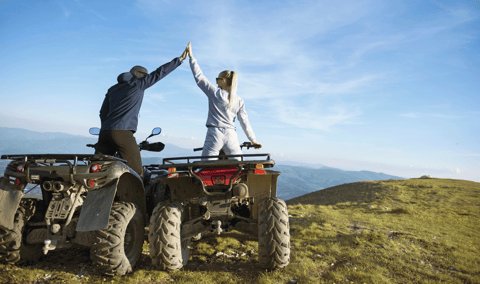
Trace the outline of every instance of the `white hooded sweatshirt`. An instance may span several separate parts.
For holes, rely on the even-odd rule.
[[[238,145],[238,139],[236,134],[227,135],[228,130],[232,130],[235,131],[235,117],[238,117],[240,123],[247,137],[252,143],[256,143],[255,135],[248,119],[243,100],[237,94],[233,99],[231,108],[228,108],[230,92],[217,87],[209,82],[200,69],[195,58],[190,58],[190,64],[192,72],[198,86],[207,95],[209,102],[209,111],[206,126],[210,128],[212,127],[225,129],[226,137],[208,137],[213,135],[218,136],[220,132],[216,131],[208,131],[204,147],[203,156],[207,156],[218,155],[217,150],[224,148],[226,155],[239,152],[235,149],[228,149],[233,147],[233,143]],[[214,141],[216,145],[211,145],[212,151],[206,151],[212,153],[212,155],[205,155],[207,145],[209,140]],[[234,147],[239,149],[240,150],[239,146]],[[230,140],[236,140],[235,142]],[[219,143],[224,145],[218,145]]]

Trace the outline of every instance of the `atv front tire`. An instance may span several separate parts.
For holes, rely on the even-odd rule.
[[[267,198],[262,201],[260,205],[260,212],[258,226],[259,259],[259,263],[262,268],[269,269],[276,269],[285,267],[289,264],[290,256],[290,245],[289,222],[286,203],[280,199],[275,197],[273,198]]]
[[[183,217],[182,206],[179,202],[166,201],[157,205],[153,211],[150,221],[149,232],[150,254],[153,262],[158,269],[163,270],[178,270],[187,264],[190,253],[190,247],[191,239],[181,241],[181,229]]]
[[[101,272],[107,275],[123,275],[131,272],[142,253],[144,237],[144,223],[142,214],[138,206],[133,203],[125,202],[115,202],[112,206],[107,229],[94,232],[95,242],[91,249],[91,259]]]
[[[15,214],[13,231],[0,227],[0,262],[5,263],[23,263],[29,261],[36,261],[42,256],[42,244],[27,245],[25,241],[26,228],[25,227],[27,220],[26,214],[30,217],[34,214],[37,200],[35,199],[22,199],[20,205]]]

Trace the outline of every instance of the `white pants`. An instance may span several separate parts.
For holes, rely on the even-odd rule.
[[[239,145],[237,133],[236,133],[235,129],[220,128],[214,127],[208,127],[206,137],[203,148],[202,156],[218,156],[222,148],[226,155],[238,155],[242,154],[242,152]],[[207,158],[202,158],[202,160],[210,160]],[[234,159],[240,160],[240,158],[236,158]]]

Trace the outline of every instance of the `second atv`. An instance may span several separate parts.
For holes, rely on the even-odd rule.
[[[148,170],[159,174],[151,180],[156,188],[156,203],[150,221],[149,232],[150,254],[155,265],[162,270],[177,270],[185,266],[188,261],[190,252],[190,244],[193,238],[199,239],[204,230],[219,234],[233,230],[255,237],[259,243],[259,262],[262,267],[268,269],[282,268],[288,265],[290,258],[290,245],[289,222],[287,207],[284,201],[276,197],[277,179],[281,173],[270,169],[275,163],[268,154],[246,154],[223,156],[207,157],[214,160],[205,160],[206,157],[192,157],[164,158],[162,164],[145,166]],[[249,143],[243,143],[241,147],[254,147]]]

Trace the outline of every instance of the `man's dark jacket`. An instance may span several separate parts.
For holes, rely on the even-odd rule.
[[[143,99],[145,89],[150,87],[181,65],[179,58],[172,59],[172,61],[161,66],[156,70],[145,76],[138,78],[129,72],[120,74],[117,78],[118,83],[110,88],[106,95],[100,111],[101,126],[101,130],[131,130],[136,133],[138,122],[138,116]]]

